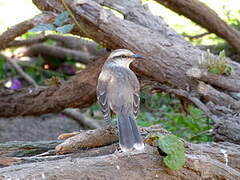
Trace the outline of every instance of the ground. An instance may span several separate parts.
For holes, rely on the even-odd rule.
[[[49,114],[38,117],[30,116],[26,117],[6,118],[0,118],[0,142],[15,141],[28,141],[49,140],[56,140],[59,135],[63,133],[77,131],[79,131],[80,127],[78,123],[62,115],[58,115]]]

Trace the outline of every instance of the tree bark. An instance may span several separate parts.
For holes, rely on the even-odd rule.
[[[236,49],[237,52],[240,53],[240,32],[231,27],[218,16],[217,13],[208,7],[203,3],[197,0],[155,0],[158,2],[168,8],[174,11],[180,15],[184,15],[186,17],[190,19],[194,22],[207,29],[209,32],[214,33],[218,36],[228,41],[231,46]]]

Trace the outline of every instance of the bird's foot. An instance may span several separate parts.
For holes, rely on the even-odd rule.
[[[129,149],[123,148],[118,147],[120,148],[118,149],[113,153],[117,156],[118,156],[118,157],[127,155],[127,156],[139,154],[144,153],[144,144],[142,143],[140,144],[135,144],[133,148]]]

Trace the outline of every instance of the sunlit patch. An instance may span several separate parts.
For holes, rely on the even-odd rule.
[[[49,64],[44,64],[43,68],[46,70],[48,70],[50,68]]]
[[[103,8],[109,10],[117,17],[121,19],[124,19],[124,15],[119,11],[116,10],[112,8],[110,8],[106,6],[102,6]]]
[[[82,69],[86,68],[86,65],[85,65],[81,63],[77,62],[75,65],[77,68]]]
[[[10,88],[12,86],[12,82],[13,81],[9,80],[4,84],[5,87]]]
[[[133,147],[137,150],[140,151],[142,151],[144,150],[144,144],[142,143],[137,143],[136,145],[135,143]]]

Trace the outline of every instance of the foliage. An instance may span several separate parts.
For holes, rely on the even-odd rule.
[[[218,75],[232,75],[230,74],[234,71],[233,70],[230,64],[227,62],[224,51],[222,51],[220,52],[218,57],[214,57],[208,50],[206,54],[206,55],[201,58],[199,63],[201,68],[205,68],[209,71],[208,72]]]
[[[210,49],[211,53],[218,55],[220,52],[224,50],[226,56],[231,58],[233,60],[240,62],[240,56],[238,55],[237,54],[236,50],[234,49],[226,42],[225,41],[214,34],[210,34],[200,38],[194,39],[191,40],[192,43],[196,45],[201,45],[199,46],[206,44],[210,45]],[[225,21],[232,27],[238,31],[240,31],[240,11],[234,13],[225,6],[223,6],[223,11],[226,18]],[[191,35],[194,36],[200,34],[201,34],[201,32],[206,32],[203,29],[200,33],[199,31],[194,31]],[[183,32],[183,35],[189,35],[188,33]]]
[[[56,76],[52,76],[50,79],[46,79],[45,82],[46,85],[51,86],[58,86],[60,83],[61,79],[60,78]]]
[[[226,56],[230,57],[230,58],[239,62],[240,62],[240,56],[235,55],[237,54],[236,50],[231,47],[227,42],[223,42],[219,37],[215,36],[211,39],[214,42],[218,42],[215,46],[211,48],[211,51],[215,54],[217,54],[224,50],[226,54]],[[238,13],[234,15],[233,14],[230,10],[225,7],[223,7],[224,13],[226,16],[226,22],[232,27],[238,31],[240,31],[240,19],[236,16],[240,17],[240,11],[238,11]]]
[[[172,135],[166,135],[164,136],[158,137],[158,145],[161,150],[167,154],[167,155],[163,160],[167,167],[174,170],[178,170],[182,168],[185,162],[185,150],[183,142],[179,140],[176,136]]]
[[[236,16],[240,17],[240,10],[238,10],[238,13],[234,15],[232,14],[231,10],[230,10],[225,6],[223,6],[223,10],[226,17],[226,22],[227,20],[228,24],[238,31],[240,31],[240,19],[238,18],[236,18]]]
[[[49,60],[45,58],[43,59],[40,55],[37,61],[19,61],[17,62],[23,69],[26,73],[32,77],[38,83],[36,84],[42,85],[49,82],[52,77],[56,79],[68,79],[72,75],[74,75],[79,68],[76,66],[77,62],[69,56],[66,60],[62,60],[58,58],[52,58]],[[64,11],[56,17],[53,24],[44,24],[38,25],[33,28],[26,33],[22,35],[22,39],[27,39],[37,37],[39,34],[35,32],[44,31],[51,31],[61,33],[63,34],[68,33],[72,30],[73,26],[72,24],[65,24],[68,19],[69,21],[69,15],[67,11]],[[25,82],[22,79],[15,71],[15,70],[6,66],[6,62],[4,59],[0,59],[0,83],[5,84],[10,81],[12,85],[8,85],[9,88],[13,88],[17,87],[18,88],[23,86]],[[43,43],[50,45],[56,45],[56,42],[53,40],[48,40]],[[4,73],[9,71],[11,73]]]
[[[66,33],[70,32],[73,28],[73,24],[66,24],[68,25],[64,25],[60,27],[57,27],[56,30],[57,32],[65,34]]]
[[[0,82],[6,78],[6,74],[4,72],[4,68],[5,70],[4,66],[6,62],[6,60],[0,57]]]
[[[42,24],[38,25],[28,31],[30,32],[34,32],[47,31],[47,30],[52,31],[56,29],[54,25],[52,24]]]
[[[141,93],[141,109],[138,115],[137,120],[138,125],[143,126],[149,126],[159,124],[164,128],[172,132],[172,133],[189,141],[197,143],[208,142],[212,140],[212,137],[208,133],[212,126],[212,121],[204,115],[204,113],[199,109],[191,105],[189,109],[190,114],[187,116],[182,113],[182,108],[180,103],[178,99],[173,96],[167,94],[161,93],[153,94]]]
[[[78,63],[71,58],[64,60],[63,60],[56,58],[51,58],[51,61],[44,59],[40,56],[39,55],[38,60],[34,61],[19,61],[15,62],[17,63],[22,67],[23,71],[29,75],[40,85],[46,85],[46,82],[49,82],[48,78],[49,79],[55,80],[59,79],[63,79],[65,80],[69,78],[76,73],[76,72],[79,68],[75,65]],[[7,87],[11,88],[16,87],[21,87],[27,85],[25,81],[16,73],[15,69],[11,68],[11,66],[8,66],[5,59],[1,58],[0,59],[0,84],[6,85],[6,83],[10,81],[12,85],[8,85]],[[51,84],[55,84],[53,83],[48,83]]]
[[[54,22],[54,26],[55,25],[58,27],[63,26],[64,22],[68,19],[69,15],[70,14],[66,11],[63,12],[56,17]]]
[[[165,156],[163,160],[166,166],[173,170],[180,170],[183,166],[185,163],[185,149],[184,144],[177,136],[173,135],[165,135],[153,134],[148,136],[145,138],[144,143],[151,145],[149,146],[159,147],[162,152],[159,153],[164,156]]]
[[[52,24],[42,24],[38,25],[33,28],[29,30],[29,32],[33,32],[50,31],[56,31],[60,33],[67,33],[71,32],[71,31],[73,28],[73,24],[65,24],[64,26],[64,24],[69,18],[69,13],[66,11],[63,12],[56,17],[54,23]]]

